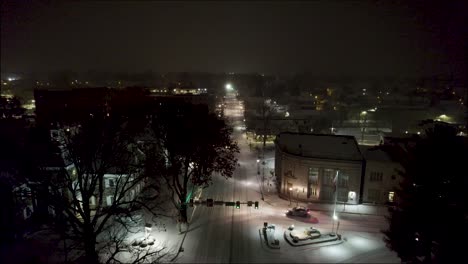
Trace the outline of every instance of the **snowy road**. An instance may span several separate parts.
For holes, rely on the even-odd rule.
[[[289,225],[294,224],[297,228],[316,227],[322,232],[331,232],[332,222],[329,212],[312,212],[313,216],[319,220],[317,224],[310,223],[311,219],[294,219],[286,217],[284,213],[289,206],[289,201],[285,201],[272,194],[265,196],[265,202],[261,201],[257,173],[256,154],[250,151],[243,133],[241,129],[234,129],[233,137],[239,143],[240,151],[238,156],[240,165],[235,172],[232,179],[225,179],[216,175],[212,186],[203,190],[200,200],[210,198],[223,201],[259,201],[261,207],[257,210],[242,203],[240,209],[219,205],[208,207],[201,205],[190,209],[188,214],[192,216],[189,230],[183,244],[184,251],[179,256],[175,262],[207,263],[283,263],[350,262],[354,263],[365,262],[400,262],[395,254],[386,249],[380,232],[386,225],[382,216],[342,215],[340,221],[340,232],[346,240],[342,244],[330,246],[315,246],[293,247],[286,243],[283,237],[283,232]],[[230,121],[234,128],[239,127],[243,124],[243,111],[242,102],[237,101],[234,96],[228,95],[225,102],[225,115]],[[281,249],[269,249],[260,238],[259,230],[265,221],[276,225],[276,236],[279,240]]]

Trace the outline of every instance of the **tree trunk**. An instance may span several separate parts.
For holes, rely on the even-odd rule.
[[[86,263],[90,263],[95,264],[99,263],[99,260],[98,255],[95,248],[96,241],[96,237],[94,236],[94,232],[91,230],[85,230],[84,235],[84,244],[86,260]]]
[[[186,223],[188,222],[187,209],[187,205],[183,203],[182,202],[180,209],[180,213],[181,223]]]

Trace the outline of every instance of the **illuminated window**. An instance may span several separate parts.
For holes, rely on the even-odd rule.
[[[309,199],[311,195],[312,196],[316,197],[317,195],[318,176],[318,168],[309,168],[308,175],[309,180],[308,189],[308,197]]]
[[[309,168],[309,184],[314,184],[315,186],[318,182],[318,168]]]
[[[348,200],[352,201],[355,200],[356,196],[356,193],[352,191],[351,190],[348,194]]]
[[[388,195],[388,200],[389,202],[393,202],[394,200],[394,192],[389,192]]]
[[[114,200],[114,196],[110,195],[106,197],[106,201],[108,206],[111,206],[113,204]]]

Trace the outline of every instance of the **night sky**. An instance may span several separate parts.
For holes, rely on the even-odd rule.
[[[53,3],[24,1],[1,1],[1,72],[47,72],[65,69],[78,71],[97,70],[138,72],[151,70],[164,72],[173,71],[252,72],[272,73],[313,72],[317,74],[395,75],[452,74],[459,77],[466,76],[468,22],[466,17],[468,1],[442,1],[438,2],[414,1],[408,6],[404,0],[394,4],[383,1],[272,2],[212,2],[172,3],[139,1],[134,3],[115,1]]]

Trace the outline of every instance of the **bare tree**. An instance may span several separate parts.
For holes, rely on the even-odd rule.
[[[54,211],[58,223],[62,223],[61,230],[65,232],[70,240],[75,241],[79,248],[84,254],[87,263],[97,263],[103,261],[102,257],[107,257],[109,261],[116,261],[116,256],[121,252],[129,252],[129,242],[124,239],[132,230],[128,227],[128,221],[118,221],[122,216],[134,221],[134,214],[144,209],[151,213],[155,212],[154,202],[158,196],[158,192],[148,192],[146,186],[147,176],[144,169],[145,155],[139,150],[133,137],[128,134],[124,123],[116,118],[109,118],[103,119],[91,118],[82,125],[61,130],[56,139],[58,155],[65,161],[64,165],[52,170],[46,162],[37,164],[41,176],[37,179],[42,187],[47,188],[45,193],[49,205]],[[156,252],[147,252],[146,256],[160,254],[160,249]],[[142,251],[133,257],[143,259]]]
[[[199,105],[184,104],[167,106],[159,111],[152,123],[152,131],[155,139],[153,148],[148,157],[154,170],[159,172],[161,179],[172,193],[174,206],[178,209],[181,222],[187,222],[187,202],[194,187],[206,187],[210,185],[214,173],[218,173],[227,178],[232,177],[237,161],[234,154],[239,151],[237,145],[230,137],[232,129],[226,125],[225,121],[217,118],[215,114],[208,112],[207,106]]]

